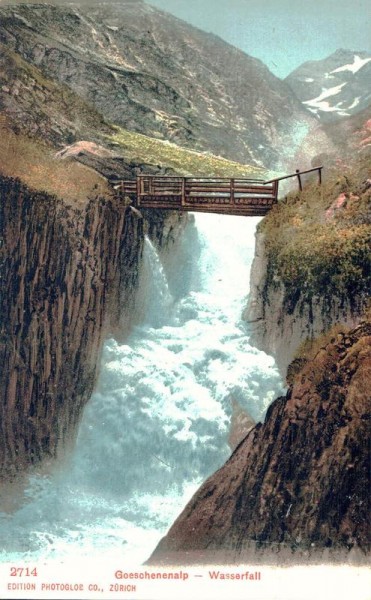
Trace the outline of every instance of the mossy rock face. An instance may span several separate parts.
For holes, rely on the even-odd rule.
[[[63,145],[72,143],[79,139],[94,139],[111,131],[111,127],[106,123],[102,115],[83,99],[71,90],[65,84],[46,77],[38,67],[27,61],[19,54],[0,42],[0,112],[3,119],[7,119],[13,130],[32,139],[37,139],[54,147],[59,148]]]

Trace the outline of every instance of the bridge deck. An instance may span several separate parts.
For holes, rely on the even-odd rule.
[[[138,176],[136,180],[126,180],[121,183],[121,193],[125,196],[129,196],[133,201],[135,207],[146,208],[227,214],[254,216],[264,216],[277,201],[278,184],[275,182],[267,184],[262,180],[244,179],[209,178],[196,178],[145,176]]]

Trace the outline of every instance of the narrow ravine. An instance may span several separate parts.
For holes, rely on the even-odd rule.
[[[271,401],[282,392],[282,383],[272,359],[249,344],[248,332],[240,317],[246,302],[249,284],[249,273],[254,251],[254,232],[258,219],[197,214],[196,219],[200,250],[196,252],[191,275],[184,273],[191,281],[187,295],[179,299],[167,277],[156,250],[150,241],[146,240],[138,300],[143,319],[123,345],[111,339],[105,345],[98,387],[84,413],[76,447],[73,454],[52,477],[38,474],[30,478],[23,505],[14,512],[0,514],[1,559],[8,560],[43,557],[59,559],[65,556],[120,556],[137,565],[145,560],[201,482],[224,463],[230,453],[228,442],[233,399],[256,421],[261,419]]]

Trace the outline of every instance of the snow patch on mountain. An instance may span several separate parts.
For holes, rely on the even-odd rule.
[[[321,110],[327,112],[337,112],[343,115],[349,114],[350,113],[345,113],[341,106],[345,102],[340,102],[333,106],[332,107],[326,99],[339,94],[344,86],[348,83],[345,82],[341,84],[328,89],[323,89],[320,95],[317,97],[307,101],[303,101],[303,105],[308,105],[309,108],[314,109]]]
[[[347,71],[351,71],[354,75],[356,73],[369,62],[371,61],[371,58],[367,58],[363,59],[358,55],[354,55],[354,60],[352,64],[346,64],[337,68],[332,71],[331,70],[331,74]]]
[[[287,77],[286,81],[306,109],[319,119],[325,122],[335,121],[343,117],[347,117],[366,109],[370,104],[371,58],[370,53],[340,49],[323,60],[311,61],[303,64]]]
[[[352,103],[346,110],[350,110],[354,108],[359,105],[361,97],[359,96],[360,97],[356,97]]]

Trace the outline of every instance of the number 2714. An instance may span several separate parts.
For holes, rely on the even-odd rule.
[[[35,566],[35,568],[23,567],[11,567],[10,570],[10,576],[15,577],[28,577],[32,576],[37,577],[37,570]]]

